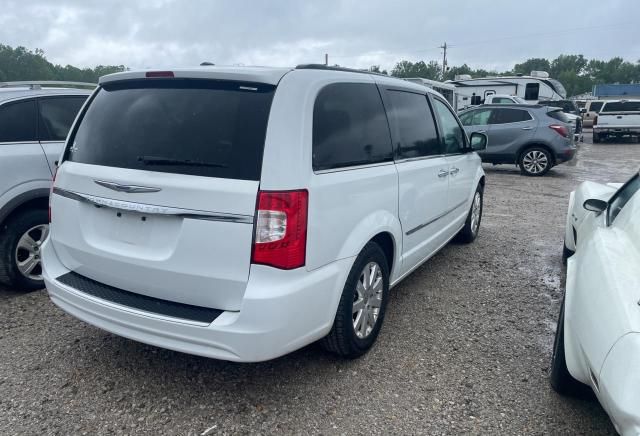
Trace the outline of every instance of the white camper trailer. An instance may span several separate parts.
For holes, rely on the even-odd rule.
[[[405,80],[420,84],[421,84],[436,91],[442,95],[450,103],[454,110],[458,110],[457,105],[458,101],[456,93],[456,86],[449,83],[440,82],[433,80],[421,78],[406,78]]]
[[[456,87],[457,99],[457,109],[462,110],[468,107],[483,104],[486,98],[491,95],[497,94],[517,96],[523,99],[531,105],[543,100],[557,100],[566,99],[566,90],[560,82],[549,77],[549,73],[542,71],[532,71],[530,76],[509,76],[478,78],[473,78],[468,75],[456,76],[455,80],[445,82]]]

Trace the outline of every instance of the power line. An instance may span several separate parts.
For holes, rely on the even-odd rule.
[[[586,30],[612,28],[625,29],[625,26],[636,24],[630,22],[622,23],[579,27],[566,29],[554,32],[544,31],[520,35],[507,36],[478,41],[477,40],[451,44],[447,44],[447,49],[486,44],[506,40],[534,38],[543,38],[583,31]],[[438,50],[444,50],[444,46],[433,46],[429,48],[413,49],[400,49],[400,48],[381,50],[377,51],[386,54],[392,54],[391,51],[400,52],[404,54],[410,54],[428,52]],[[367,53],[344,55],[332,55],[332,58],[345,59],[349,59],[358,58],[373,54],[371,51]]]

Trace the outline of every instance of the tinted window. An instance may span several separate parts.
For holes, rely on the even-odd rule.
[[[376,84],[340,83],[326,86],[317,96],[314,108],[313,127],[313,170],[319,170],[381,162],[392,160],[392,149],[388,125],[383,105]]]
[[[36,112],[36,104],[34,100],[10,103],[0,106],[0,142],[37,141],[36,128],[37,123]]]
[[[618,102],[607,102],[601,109],[601,113],[614,112],[623,112],[640,111],[640,101],[622,101]]]
[[[489,122],[491,124],[503,124],[527,121],[532,119],[530,115],[527,110],[513,109],[508,109],[493,109]]]
[[[624,185],[620,189],[612,198],[610,201],[609,210],[609,223],[611,224],[631,198],[640,190],[640,176],[637,175]]]
[[[594,102],[589,105],[589,111],[592,111],[598,113],[602,107],[602,106],[604,102]]]
[[[435,111],[439,120],[444,142],[445,150],[446,154],[461,152],[465,147],[465,135],[463,130],[460,126],[455,116],[447,106],[443,102],[438,99],[433,99]]]
[[[40,122],[39,135],[41,140],[46,140],[61,141],[65,139],[72,123],[74,120],[80,108],[86,99],[86,97],[60,97],[56,98],[49,98],[39,99]]]
[[[548,116],[564,123],[569,123],[570,121],[569,119],[563,111],[559,109],[558,109],[547,112]]]
[[[259,180],[268,116],[275,87],[270,85],[208,80],[157,79],[114,83],[106,85],[95,95],[71,141],[72,145],[67,152],[67,158],[72,161],[105,166],[213,177],[252,180]]]
[[[558,100],[552,101],[549,100],[545,101],[540,101],[538,104],[550,107],[554,107],[561,108],[564,112],[577,114],[577,109],[575,105],[572,101],[562,100]]]
[[[479,109],[466,112],[459,117],[461,122],[464,126],[487,125],[491,114],[491,109]]]
[[[391,105],[389,113],[394,126],[395,139],[400,158],[409,158],[442,154],[442,149],[438,137],[436,125],[426,96],[409,92],[397,91],[389,91],[388,94]]]
[[[525,93],[525,100],[538,100],[539,94],[539,90],[540,84],[538,83],[528,83],[526,84]]]

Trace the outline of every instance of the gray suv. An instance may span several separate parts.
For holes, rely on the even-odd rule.
[[[468,135],[474,132],[486,133],[489,139],[486,150],[478,153],[484,162],[496,164],[517,164],[523,174],[531,176],[543,176],[555,165],[571,160],[576,153],[576,149],[566,115],[560,109],[537,105],[515,105],[500,104],[498,105],[485,105],[465,111],[458,115]]]
[[[78,112],[91,92],[85,89],[75,89],[68,86],[94,87],[96,85],[72,82],[0,82],[0,283],[19,290],[30,290],[43,288],[42,270],[40,262],[40,246],[48,234],[48,198],[57,160],[61,154],[68,131]]]

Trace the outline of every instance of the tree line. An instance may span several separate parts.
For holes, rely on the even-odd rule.
[[[41,49],[31,50],[21,46],[14,48],[7,45],[0,44],[0,82],[9,81],[40,80],[51,80],[72,81],[97,83],[99,77],[108,74],[126,70],[125,66],[121,65],[99,65],[93,68],[80,68],[70,65],[55,65],[46,59],[44,53]]]
[[[550,76],[560,81],[565,87],[569,96],[591,91],[595,84],[606,83],[640,83],[640,61],[629,62],[617,56],[608,60],[587,59],[582,55],[561,55],[552,60],[541,58],[531,58],[514,66],[512,70],[500,72],[481,69],[474,69],[465,64],[448,68],[443,76],[441,63],[433,60],[412,62],[407,60],[398,61],[391,71],[381,70],[379,66],[373,66],[368,70],[402,78],[417,77],[441,81],[453,80],[456,75],[468,74],[474,77],[527,74],[534,70],[548,71]],[[52,80],[75,81],[96,83],[100,76],[126,70],[125,65],[99,65],[93,68],[80,68],[70,65],[55,65],[47,60],[42,49],[30,50],[21,46],[14,48],[0,43],[0,81],[41,80]]]
[[[547,71],[551,77],[560,81],[566,89],[568,97],[592,91],[594,84],[611,83],[640,83],[640,60],[634,63],[626,61],[622,58],[616,57],[607,60],[587,59],[582,55],[561,55],[552,60],[541,58],[531,58],[522,63],[516,64],[512,70],[500,72],[481,69],[473,69],[466,64],[449,68],[443,76],[441,64],[436,61],[424,61],[412,62],[405,60],[398,62],[390,72],[381,70],[379,66],[372,66],[369,71],[382,73],[402,78],[413,77],[419,77],[438,81],[453,80],[456,75],[468,74],[474,77],[482,77],[521,74],[526,75],[535,70]]]

